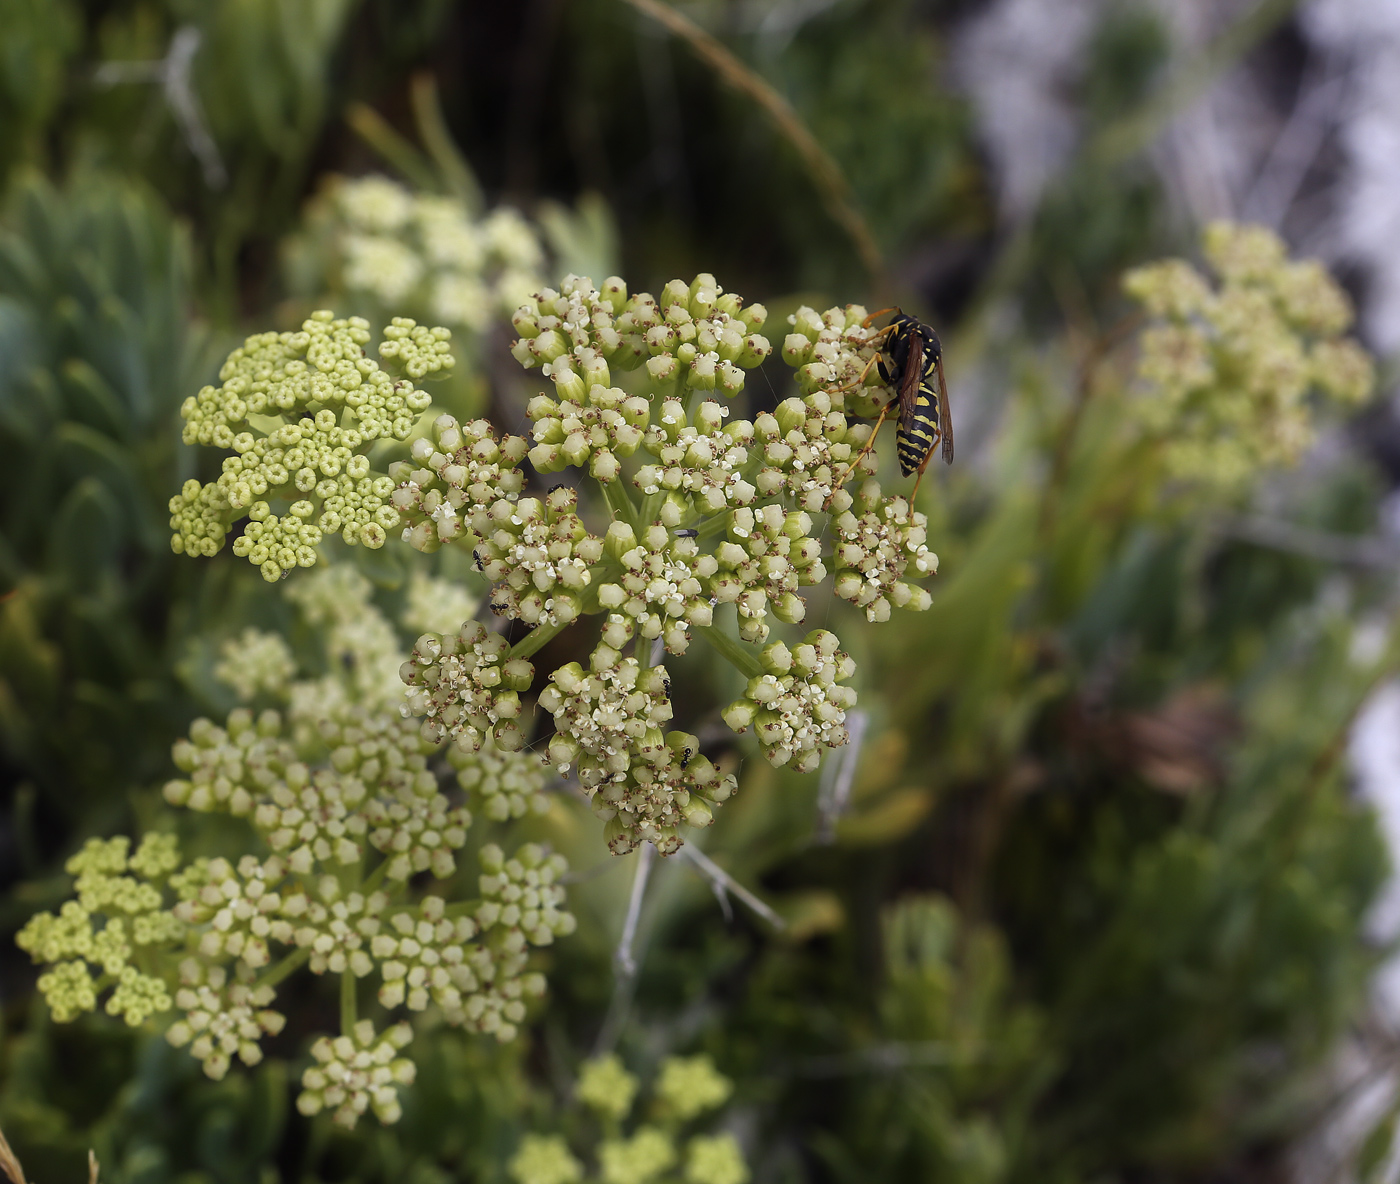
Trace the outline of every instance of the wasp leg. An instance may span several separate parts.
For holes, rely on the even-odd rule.
[[[858,389],[864,385],[871,368],[879,363],[882,375],[887,383],[889,378],[885,375],[880,350],[877,346],[876,352],[867,362],[857,379],[837,389],[842,392]],[[891,331],[892,326],[888,326],[870,339],[871,342],[878,342]]]
[[[915,484],[908,499],[911,513],[915,507],[918,490],[927,469],[937,447],[937,440],[930,447],[918,469]]]
[[[828,508],[837,490],[843,487],[851,474],[861,461],[873,448],[880,429],[887,416],[891,406],[897,402],[897,398],[892,398],[882,409],[870,437],[857,455],[851,462],[833,488],[832,494],[825,500],[824,509]]]

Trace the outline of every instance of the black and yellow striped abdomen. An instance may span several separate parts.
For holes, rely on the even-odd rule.
[[[921,470],[930,454],[940,441],[939,402],[935,385],[934,364],[937,355],[930,352],[928,365],[914,397],[913,405],[908,414],[900,417],[897,441],[897,451],[902,474],[908,476]]]

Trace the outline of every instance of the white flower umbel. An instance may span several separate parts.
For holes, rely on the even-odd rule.
[[[760,659],[765,672],[749,680],[744,696],[725,709],[724,720],[739,733],[753,726],[768,761],[776,766],[790,763],[796,772],[809,772],[819,767],[822,749],[847,744],[846,713],[857,701],[853,688],[841,684],[853,675],[856,664],[841,650],[835,633],[817,629],[791,650],[780,641],[764,648]]]
[[[640,666],[635,659],[625,659],[605,641],[594,650],[587,673],[575,662],[555,671],[539,702],[554,715],[556,731],[549,744],[548,759],[564,777],[575,772],[597,815],[606,821],[605,836],[613,853],[626,853],[642,841],[652,842],[665,854],[680,848],[679,825],[706,826],[713,820],[712,806],[727,799],[738,786],[734,776],[723,777],[700,751],[697,738],[685,733],[660,731],[673,715],[664,670]]]
[[[500,749],[519,749],[524,739],[515,721],[521,710],[519,692],[529,688],[534,669],[526,660],[509,657],[509,644],[498,634],[488,633],[479,622],[468,621],[454,634],[443,635],[428,633],[420,637],[409,660],[401,667],[401,676],[409,688],[403,713],[423,717],[422,733],[426,741],[436,744],[449,737],[465,748],[477,750],[489,736]]]
[[[932,598],[926,589],[906,582],[906,576],[918,578],[937,573],[938,559],[926,546],[926,515],[912,510],[907,500],[898,496],[882,501],[879,483],[871,479],[863,483],[853,508],[835,517],[836,542],[834,548],[835,594],[861,607],[870,622],[888,621],[892,606],[921,612],[929,607]]]

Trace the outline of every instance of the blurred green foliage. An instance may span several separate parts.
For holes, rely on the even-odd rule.
[[[1231,538],[1227,519],[1240,508],[1166,486],[1127,409],[1122,356],[1087,349],[1122,314],[1117,273],[1175,245],[1145,147],[1112,156],[1090,150],[1156,101],[1174,63],[1162,25],[1136,5],[1113,6],[1082,66],[1076,98],[1087,145],[1023,229],[999,228],[971,111],[951,83],[955,6],[856,0],[811,6],[714,2],[687,9],[788,98],[847,174],[910,308],[941,313],[961,452],[954,470],[922,491],[941,568],[933,609],[891,639],[848,623],[871,723],[848,807],[829,846],[816,841],[817,784],[733,752],[743,785],[705,845],[788,920],[782,935],[742,911],[728,924],[705,881],[677,859],[658,868],[641,917],[638,981],[619,990],[612,961],[635,860],[608,860],[588,819],[561,806],[538,830],[582,871],[570,897],[581,931],[551,951],[552,1000],[527,1042],[506,1049],[435,1029],[398,1126],[343,1133],[291,1111],[288,1083],[305,1053],[294,1034],[328,1005],[311,991],[288,1002],[289,1031],[264,1065],[214,1084],[160,1038],[91,1018],[58,1027],[32,1001],[32,971],[10,943],[1,959],[0,1123],[36,1180],[81,1179],[90,1145],[114,1184],[497,1180],[525,1131],[551,1129],[602,1029],[645,1072],[670,1053],[707,1052],[737,1085],[731,1119],[758,1181],[1081,1181],[1246,1178],[1317,1112],[1317,1068],[1358,1010],[1372,960],[1360,920],[1387,867],[1370,815],[1346,795],[1339,746],[1363,694],[1397,664],[1394,644],[1359,646],[1357,622],[1384,611],[1384,590],[1363,576]],[[350,101],[367,102],[415,143],[411,72],[437,74],[444,118],[488,193],[559,227],[551,247],[600,268],[616,248],[636,288],[703,268],[784,315],[816,288],[843,302],[873,295],[795,155],[747,101],[616,0],[512,6],[411,3],[0,0],[0,723],[5,932],[57,899],[55,872],[83,839],[154,818],[171,740],[206,701],[214,641],[282,611],[229,563],[171,562],[164,502],[182,479],[176,410],[240,333],[290,324],[280,253],[324,175],[386,166],[345,124]],[[159,82],[96,83],[102,63],[163,60],[181,27],[201,35],[190,80],[229,183],[211,185]],[[1274,489],[1272,504],[1311,528],[1355,535],[1372,525],[1378,480],[1357,464]],[[696,722],[737,693],[729,671],[698,647],[674,664],[678,708]],[[469,397],[520,418],[487,339]],[[1011,300],[1031,332],[985,317],[973,290]],[[371,574],[398,583],[393,556]]]
[[[163,762],[153,739],[169,736],[187,712],[175,695],[168,642],[180,610],[165,523],[169,484],[178,474],[172,418],[189,388],[209,370],[208,335],[191,322],[188,237],[145,186],[110,175],[85,172],[60,189],[34,176],[12,186],[0,252],[0,444],[9,458],[0,477],[0,568],[8,592],[0,608],[0,707],[8,776],[22,783],[20,802],[64,815],[69,827],[111,826],[122,810],[125,792],[158,776]],[[32,835],[17,851],[31,873],[36,869]],[[188,577],[177,587],[193,591]]]

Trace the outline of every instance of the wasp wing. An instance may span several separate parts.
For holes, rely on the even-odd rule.
[[[908,432],[913,422],[924,365],[924,352],[926,344],[922,333],[916,330],[908,330],[908,351],[903,369],[899,375],[898,397],[899,401],[899,425],[901,432]]]
[[[954,443],[947,384],[943,368],[941,350],[935,360],[939,405],[940,430],[942,438],[942,457],[945,463],[951,465],[954,457]]]

